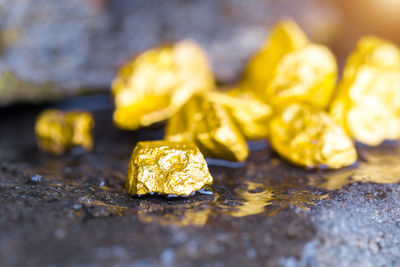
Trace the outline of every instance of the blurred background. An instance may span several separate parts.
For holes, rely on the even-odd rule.
[[[268,32],[269,27],[282,18],[294,18],[314,42],[328,45],[338,57],[339,64],[343,66],[346,57],[353,48],[358,38],[366,34],[374,34],[400,43],[400,0],[200,0],[185,1],[181,0],[65,0],[61,1],[47,0],[0,0],[0,106],[8,106],[16,103],[31,102],[38,102],[76,95],[108,91],[111,80],[122,63],[134,55],[150,47],[184,38],[192,38],[201,44],[208,52],[218,81],[222,83],[232,83],[237,80],[244,65],[253,52],[260,46]]]

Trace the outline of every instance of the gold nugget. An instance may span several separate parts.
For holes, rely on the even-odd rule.
[[[274,106],[280,106],[288,104],[290,102],[305,102],[320,108],[327,108],[330,102],[337,78],[337,66],[336,61],[332,53],[324,46],[309,43],[308,39],[298,26],[293,21],[285,21],[280,23],[272,29],[269,37],[264,45],[249,62],[245,70],[240,86],[244,90],[252,91],[258,94],[260,98]]]
[[[223,105],[209,100],[205,94],[197,94],[190,99],[168,122],[166,129],[166,134],[165,139],[169,141],[191,141],[195,143],[206,157],[219,158],[234,161],[244,161],[248,155],[248,149],[246,141],[239,129]]]
[[[368,145],[378,145],[386,139],[396,139],[400,138],[400,49],[392,43],[376,37],[365,37],[359,41],[356,49],[350,56],[344,70],[343,78],[339,85],[337,94],[332,104],[330,112],[333,119],[347,131],[347,133],[357,140]]]
[[[207,163],[197,147],[192,143],[181,142],[183,143],[163,141],[147,141],[138,143],[133,151],[130,161],[127,176],[126,187],[129,194],[136,195],[140,195],[153,193],[179,195],[188,195],[214,182],[208,170]]]
[[[271,79],[275,68],[284,56],[291,52],[304,47],[309,43],[307,36],[302,31],[295,22],[289,20],[278,23],[275,27],[271,28],[268,38],[260,49],[250,60],[246,67],[242,78],[241,85],[245,88],[258,93],[264,96],[266,86]]]
[[[59,155],[68,152],[71,148],[79,146],[87,150],[92,150],[93,146],[92,129],[94,126],[94,120],[90,112],[65,112],[58,110],[50,109],[40,113],[37,119],[35,127],[35,132],[38,144],[42,150],[52,154]]]
[[[121,68],[117,76],[112,83],[112,90],[115,100],[115,111],[113,117],[115,125],[121,129],[132,130],[168,119],[196,92],[212,89],[214,88],[214,79],[205,54],[201,48],[191,41],[183,41],[174,45],[148,50]]]
[[[312,168],[326,167],[334,169],[353,164],[357,159],[357,154],[353,142],[345,133],[342,128],[336,125],[326,113],[314,107],[304,104],[292,104],[284,109],[271,121],[270,128],[270,137],[271,145],[280,155],[296,165]]]
[[[207,93],[207,99],[223,105],[228,111],[236,123],[246,139],[255,140],[263,139],[268,137],[269,129],[269,122],[273,113],[272,109],[270,106],[255,98],[253,94],[235,89],[227,92],[211,91]]]

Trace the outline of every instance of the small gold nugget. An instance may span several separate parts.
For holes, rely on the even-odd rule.
[[[270,136],[271,146],[283,157],[295,164],[310,168],[326,167],[335,169],[353,164],[357,159],[357,154],[353,142],[345,133],[342,128],[336,125],[326,113],[314,107],[304,104],[292,104],[287,107],[272,120],[270,126]]]
[[[253,94],[235,89],[227,92],[211,91],[207,93],[207,99],[223,105],[228,111],[236,123],[246,139],[255,140],[263,139],[268,137],[269,129],[269,122],[273,113],[272,108],[268,105],[255,98]]]
[[[339,85],[337,94],[332,104],[330,112],[333,119],[347,131],[354,139],[359,141],[368,145],[378,145],[386,139],[396,139],[400,138],[400,50],[395,44],[376,37],[365,37],[359,41],[356,49],[350,56],[344,70],[343,78]]]
[[[223,105],[209,100],[205,94],[197,94],[190,99],[167,123],[165,140],[178,142],[185,141],[190,141],[195,143],[206,157],[219,158],[234,161],[244,161],[248,155],[248,149],[246,141],[243,135]]]
[[[138,143],[133,151],[128,168],[126,187],[129,194],[136,195],[140,195],[153,193],[179,195],[188,195],[208,185],[212,185],[213,179],[208,170],[207,164],[203,156],[197,147],[192,143],[183,142],[153,141],[146,141]]]
[[[274,106],[279,106],[286,105],[290,102],[304,102],[323,109],[328,107],[335,85],[337,77],[337,66],[335,58],[331,52],[326,47],[319,45],[311,44],[305,35],[297,25],[291,21],[284,21],[275,26],[263,47],[255,54],[246,67],[240,86],[244,90],[252,91],[258,94],[261,99]]]
[[[59,155],[68,152],[71,148],[79,146],[87,150],[92,150],[93,146],[92,129],[94,126],[94,120],[90,112],[64,112],[59,110],[49,109],[40,113],[37,119],[35,127],[35,132],[38,144],[42,150],[52,154]]]
[[[155,49],[150,49],[122,67],[119,71],[117,76],[112,83],[112,90],[115,100],[115,111],[113,117],[115,125],[121,129],[132,130],[168,119],[196,92],[212,89],[214,88],[214,79],[213,74],[209,66],[206,55],[200,47],[191,41],[182,41],[172,46],[167,46]]]

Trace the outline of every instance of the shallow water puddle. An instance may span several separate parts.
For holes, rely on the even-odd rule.
[[[358,166],[352,167],[330,172],[326,172],[326,174],[321,180],[320,178],[316,179],[311,177],[309,184],[321,188],[329,190],[335,190],[343,188],[344,186],[359,182],[360,183],[376,183],[387,184],[400,182],[400,148],[397,146],[384,146],[376,148],[370,148],[365,150],[361,150]]]

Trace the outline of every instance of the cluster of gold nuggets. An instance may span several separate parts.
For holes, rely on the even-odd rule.
[[[148,50],[121,68],[112,85],[116,108],[113,117],[116,127],[127,130],[133,130],[167,120],[165,141],[139,142],[131,157],[126,185],[129,193],[137,195],[152,193],[186,195],[213,183],[203,156],[235,161],[245,161],[249,153],[246,140],[269,139],[272,147],[281,156],[294,164],[309,168],[339,168],[353,164],[358,159],[353,139],[369,145],[379,145],[383,140],[400,138],[400,49],[390,42],[374,37],[364,37],[349,58],[341,81],[337,87],[337,64],[334,56],[326,47],[312,43],[293,21],[284,21],[275,26],[264,44],[249,62],[237,87],[228,91],[217,90],[206,56],[200,47],[190,41],[182,41],[174,45]],[[92,145],[91,137],[83,132],[80,143],[71,138],[66,141],[59,138],[57,130],[43,130],[56,114],[42,114],[37,123],[36,130],[40,146],[44,149],[57,154],[64,151],[64,146],[82,145],[90,149]],[[49,135],[58,137],[50,142]]]

